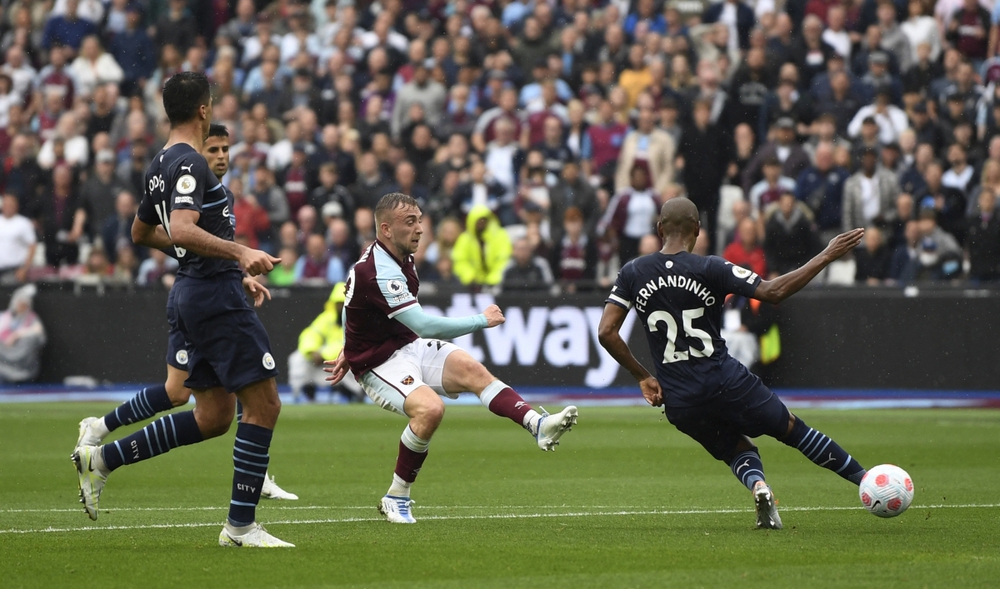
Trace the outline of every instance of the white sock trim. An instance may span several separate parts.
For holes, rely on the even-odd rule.
[[[408,424],[400,438],[402,443],[408,448],[414,452],[421,453],[427,452],[429,445],[429,440],[424,440],[418,437],[412,430]]]
[[[489,409],[491,403],[501,391],[508,387],[508,385],[502,381],[498,379],[492,382],[485,387],[479,396],[482,404]]]
[[[400,497],[410,497],[410,488],[412,483],[406,481],[394,473],[392,483],[389,488],[387,494],[388,495]]]

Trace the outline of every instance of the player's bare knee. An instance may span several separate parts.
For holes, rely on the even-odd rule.
[[[197,405],[194,411],[196,421],[200,431],[205,439],[221,436],[228,432],[234,417],[234,410],[232,406],[228,407],[224,404],[218,404],[206,403]]]

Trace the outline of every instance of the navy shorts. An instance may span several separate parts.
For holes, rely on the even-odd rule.
[[[179,276],[172,290],[178,325],[188,344],[188,378],[184,385],[195,390],[222,387],[231,392],[237,392],[249,385],[278,375],[267,334],[257,315],[246,300],[240,277],[217,279],[202,279]]]
[[[665,407],[665,415],[676,428],[698,442],[715,458],[728,463],[736,456],[736,447],[743,436],[754,438],[764,435],[779,438],[786,434],[788,427],[789,411],[782,401],[756,376],[740,364],[738,369],[732,369],[732,376],[724,381],[721,390],[704,404]]]
[[[174,295],[175,291],[172,288],[168,296],[167,307],[167,319],[169,328],[166,361],[168,365],[187,372],[189,360],[188,351],[189,346],[184,336],[179,327],[176,308],[174,302]]]

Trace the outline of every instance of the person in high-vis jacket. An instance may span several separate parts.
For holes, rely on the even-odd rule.
[[[345,299],[345,283],[341,282],[335,285],[326,303],[324,309],[299,336],[298,347],[289,357],[289,382],[296,400],[304,396],[310,401],[315,399],[317,388],[326,385],[326,374],[323,370],[323,361],[336,359],[344,345],[343,310]],[[350,401],[363,401],[364,396],[358,383],[352,378],[346,378],[340,384]]]

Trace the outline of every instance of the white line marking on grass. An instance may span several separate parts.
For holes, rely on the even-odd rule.
[[[544,513],[422,516],[421,521],[480,520],[594,517],[605,516],[682,515],[728,514],[749,513],[753,509],[741,508],[722,509],[650,510],[584,511],[556,513]],[[71,532],[194,528],[220,526],[221,522],[196,522],[194,523],[176,523],[67,528],[6,529],[0,530],[0,534],[66,533]],[[384,521],[381,517],[349,517],[341,518],[267,521],[267,525],[308,525]],[[939,504],[935,505],[913,505],[910,509],[948,509],[999,508],[1000,504]],[[854,507],[834,506],[813,506],[811,507],[786,507],[782,511],[803,512],[842,511],[862,510],[861,506]],[[482,507],[470,506],[461,506],[460,508],[473,509]],[[455,507],[439,507],[441,509],[455,509]]]

